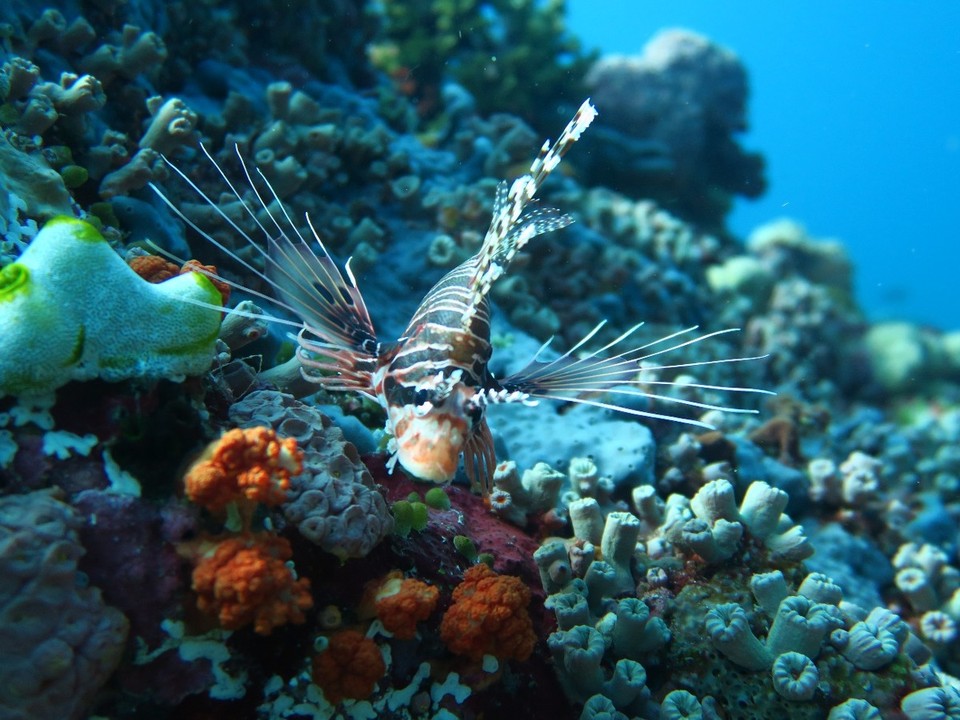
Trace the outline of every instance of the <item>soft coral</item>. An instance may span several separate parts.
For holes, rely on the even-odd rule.
[[[253,622],[255,633],[268,636],[275,627],[291,622],[299,624],[305,622],[304,611],[312,607],[313,602],[309,590],[309,582],[306,578],[297,579],[286,562],[293,554],[287,539],[267,534],[247,534],[223,540],[215,545],[213,551],[198,562],[193,572],[193,589],[198,593],[198,606],[202,611],[217,614],[221,626],[227,629],[236,629]]]
[[[461,584],[453,592],[453,603],[443,617],[440,630],[441,639],[452,652],[477,661],[488,654],[503,660],[514,659],[523,661],[529,658],[535,646],[536,638],[527,608],[531,598],[530,589],[517,577],[499,575],[483,563],[467,569]]]

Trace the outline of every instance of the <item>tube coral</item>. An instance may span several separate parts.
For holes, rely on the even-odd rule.
[[[781,654],[775,659],[772,668],[772,675],[773,687],[777,694],[788,700],[798,702],[811,700],[815,695],[819,679],[819,671],[813,661],[805,654],[789,651]]]
[[[233,429],[208,446],[202,457],[190,467],[184,478],[186,493],[190,500],[212,511],[221,511],[231,502],[243,499],[268,505],[277,505],[286,499],[290,476],[299,474],[302,469],[302,452],[293,438],[282,439],[272,430],[263,426],[245,429]]]
[[[304,611],[312,607],[313,601],[309,591],[309,580],[304,578],[297,579],[286,561],[292,557],[292,550],[287,539],[267,534],[250,534],[222,540],[211,554],[202,558],[193,571],[193,588],[198,594],[198,606],[201,611],[216,614],[222,627],[226,629],[237,629],[253,622],[256,634],[269,635],[275,627],[291,622],[297,624],[305,622]]]
[[[525,661],[532,653],[536,640],[527,606],[531,598],[530,591],[519,578],[498,575],[486,565],[480,564],[470,568],[465,572],[463,581],[453,590],[453,603],[442,619],[440,631],[441,639],[452,652],[478,661],[487,653],[502,660],[511,659]]]

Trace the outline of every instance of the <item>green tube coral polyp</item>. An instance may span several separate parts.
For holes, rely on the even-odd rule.
[[[210,367],[222,314],[194,302],[221,305],[221,296],[207,277],[194,271],[154,285],[141,279],[116,253],[91,224],[67,217],[50,219],[17,261],[0,270],[0,396],[43,394],[72,381],[99,378],[110,381],[138,378],[166,378],[175,380],[205,372]]]

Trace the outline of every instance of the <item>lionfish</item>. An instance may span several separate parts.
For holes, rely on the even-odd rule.
[[[756,412],[652,393],[647,386],[675,384],[641,378],[641,370],[663,370],[758,359],[742,357],[667,365],[648,363],[654,358],[738,329],[729,329],[697,335],[695,325],[642,345],[621,349],[642,324],[635,325],[593,352],[584,349],[603,326],[603,322],[555,360],[540,360],[551,341],[547,341],[523,369],[499,379],[488,369],[492,354],[489,291],[519,251],[534,237],[570,225],[572,217],[532,203],[539,189],[598,114],[589,99],[585,100],[554,144],[546,140],[527,174],[497,187],[490,226],[478,252],[442,277],[426,294],[400,338],[391,343],[380,342],[348,260],[341,272],[306,213],[305,220],[317,249],[311,246],[260,169],[253,170],[267,191],[261,193],[240,151],[235,148],[251,194],[245,198],[204,146],[202,150],[267,242],[265,250],[174,164],[168,165],[264,259],[266,269],[262,272],[201,229],[154,185],[153,189],[186,224],[273,288],[276,297],[253,293],[299,318],[299,322],[265,315],[265,319],[297,327],[297,355],[304,378],[328,390],[354,392],[378,402],[386,412],[390,472],[398,464],[415,477],[442,484],[453,479],[462,454],[466,474],[474,486],[489,494],[496,462],[493,439],[484,414],[491,403],[535,404],[541,399],[579,403],[632,415],[712,427],[698,420],[639,409],[603,397],[631,396],[732,412]],[[737,392],[768,392],[751,388],[695,384],[686,387]]]

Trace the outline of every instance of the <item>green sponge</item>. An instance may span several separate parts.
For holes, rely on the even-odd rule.
[[[142,279],[121,259],[92,225],[69,217],[56,217],[46,224],[17,261],[0,270],[0,395],[25,395],[46,393],[72,380],[104,379],[112,382],[136,377],[177,379],[203,373],[210,368],[221,318],[219,311],[191,303],[222,304],[221,295],[206,276],[194,271],[154,285]]]

